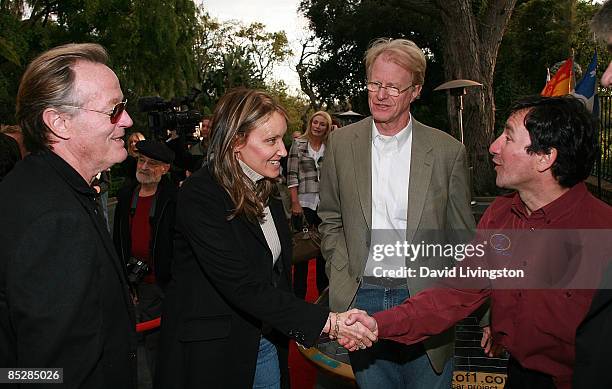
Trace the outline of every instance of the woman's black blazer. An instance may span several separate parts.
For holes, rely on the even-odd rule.
[[[286,348],[288,337],[308,346],[316,342],[328,316],[328,308],[310,304],[296,297],[291,290],[291,240],[280,200],[271,199],[269,205],[282,247],[282,253],[274,268],[271,253],[260,226],[240,216],[228,221],[233,205],[228,195],[212,176],[205,166],[186,181],[180,190],[177,206],[175,253],[171,281],[168,287],[163,310],[160,347],[155,384],[157,388],[252,388],[260,337],[264,333],[278,345],[281,370],[286,372]]]

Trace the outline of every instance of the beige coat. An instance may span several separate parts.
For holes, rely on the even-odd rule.
[[[325,160],[321,174],[319,217],[323,220],[318,229],[322,232],[322,251],[326,261],[326,270],[329,278],[330,308],[334,311],[344,312],[352,306],[363,275],[369,251],[372,216],[371,191],[371,178],[372,118],[368,117],[360,122],[335,130],[328,139]],[[424,125],[413,119],[413,135],[408,200],[407,225],[407,241],[419,242],[417,235],[419,230],[471,230],[476,228],[470,206],[470,191],[465,147],[446,133]],[[433,367],[437,372],[441,372],[447,359],[454,354],[454,327],[446,332],[428,339],[424,344]],[[412,279],[407,284],[412,297],[424,287]]]

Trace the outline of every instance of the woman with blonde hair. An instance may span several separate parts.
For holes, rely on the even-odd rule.
[[[332,119],[326,111],[318,111],[311,115],[306,133],[299,138],[295,139],[290,150],[287,165],[287,185],[290,191],[292,207],[292,222],[295,229],[301,230],[304,220],[308,225],[316,227],[321,221],[317,214],[317,210],[319,203],[319,176],[325,150],[325,144],[332,125]],[[298,297],[305,298],[307,289],[308,261],[294,265],[294,290]],[[316,275],[317,287],[319,294],[327,287],[328,281],[325,271],[325,262],[320,254],[316,259]]]
[[[130,186],[136,182],[135,173],[136,175],[137,166],[138,152],[136,147],[136,143],[142,140],[145,140],[145,136],[141,132],[135,131],[130,134],[127,138],[126,145],[128,155],[124,161],[121,164],[122,169],[125,180],[124,181],[123,186]]]
[[[128,136],[127,143],[127,147],[128,155],[132,157],[137,158],[138,156],[137,152],[136,143],[140,141],[145,139],[144,135],[140,132],[136,131],[137,132],[133,132]]]
[[[346,314],[330,313],[327,307],[309,304],[298,298],[291,292],[291,239],[281,203],[273,194],[276,179],[280,172],[280,158],[286,155],[283,139],[287,126],[286,111],[264,92],[241,88],[229,92],[221,98],[215,109],[206,164],[185,181],[179,194],[176,215],[175,257],[172,272],[172,279],[166,290],[155,384],[157,388],[279,388],[288,382],[288,340],[292,338],[306,346],[312,346],[323,332],[335,337],[348,337],[355,340],[351,349],[370,345],[375,336],[363,326],[345,327]]]

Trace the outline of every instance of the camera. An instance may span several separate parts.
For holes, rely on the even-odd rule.
[[[189,138],[193,133],[195,128],[200,122],[202,118],[202,114],[193,108],[193,103],[201,91],[193,87],[191,91],[188,95],[174,98],[170,100],[165,100],[158,96],[150,96],[139,98],[138,101],[139,112],[148,112],[148,126],[152,133],[157,139],[164,140],[167,134],[167,130],[176,130],[179,137]]]
[[[147,263],[134,257],[130,257],[126,265],[127,269],[128,280],[130,284],[137,284],[149,273],[150,269]]]

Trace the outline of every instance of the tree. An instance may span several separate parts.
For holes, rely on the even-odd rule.
[[[548,66],[553,71],[556,64],[569,57],[574,49],[576,68],[586,69],[591,60],[597,45],[588,26],[590,20],[600,6],[589,1],[559,0],[531,0],[519,2],[516,7],[500,49],[494,84],[497,109],[497,132],[501,130],[511,104],[517,97],[540,93],[545,84],[546,70]],[[610,55],[599,49],[599,64],[610,62]],[[577,82],[582,74],[576,74]],[[599,71],[603,72],[601,65]]]
[[[493,195],[496,191],[494,184],[495,176],[488,153],[488,147],[494,138],[495,118],[495,104],[493,84],[498,51],[507,25],[517,0],[483,1],[472,6],[472,2],[468,0],[436,0],[435,3],[439,10],[442,23],[445,28],[443,49],[444,57],[444,73],[446,79],[470,79],[483,83],[481,92],[469,92],[465,99],[464,121],[466,147],[473,167],[472,181],[474,193]],[[450,118],[456,118],[456,111],[449,100],[448,109]]]
[[[242,47],[255,65],[256,77],[262,79],[267,79],[271,74],[274,65],[287,59],[292,53],[288,45],[288,41],[284,31],[274,32],[269,32],[265,31],[265,25],[261,23],[253,23],[249,25],[240,27],[236,35],[240,40],[238,45]]]
[[[283,61],[291,54],[285,32],[267,32],[264,25],[260,23],[253,23],[249,25],[244,25],[236,21],[220,22],[210,16],[203,7],[199,11],[197,41],[193,51],[196,59],[199,82],[203,91],[202,104],[211,108],[225,92],[234,87],[240,86],[264,89],[269,80],[274,66]]]
[[[5,0],[0,5],[0,101],[0,121],[13,122],[15,98],[20,77],[29,61],[46,49],[68,42],[93,42],[102,44],[109,53],[110,65],[118,76],[129,102],[131,113],[135,114],[136,96],[156,94],[167,97],[185,94],[197,81],[192,50],[195,44],[196,10],[192,0],[99,0],[25,1]],[[135,121],[143,127],[147,118],[136,113]]]
[[[315,84],[313,85],[311,73],[316,66],[314,62],[317,57],[317,52],[313,50],[315,46],[313,42],[314,37],[304,39],[301,43],[302,47],[301,50],[300,57],[296,66],[296,71],[298,75],[300,83],[300,90],[308,96],[310,109],[317,111],[321,109],[322,105],[322,98],[317,92]]]

